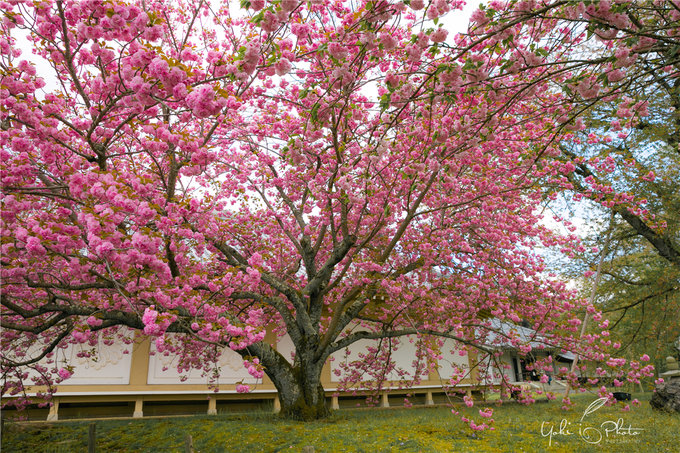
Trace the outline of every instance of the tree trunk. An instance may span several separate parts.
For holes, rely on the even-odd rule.
[[[320,419],[330,416],[330,412],[325,400],[325,393],[320,379],[323,366],[323,362],[315,361],[310,357],[305,358],[299,353],[293,366],[275,350],[264,346],[258,355],[264,366],[265,371],[276,387],[281,405],[281,417],[305,421]]]
[[[330,411],[326,403],[324,389],[319,381],[315,384],[303,381],[295,384],[293,388],[289,387],[283,391],[277,387],[281,404],[281,411],[280,413],[282,417],[296,420],[309,421],[324,418],[330,416]]]
[[[278,373],[273,370],[269,373],[279,393],[279,399],[281,403],[281,417],[306,421],[324,418],[331,414],[326,404],[324,390],[320,380],[322,364],[298,362],[294,366],[287,369],[280,369]]]

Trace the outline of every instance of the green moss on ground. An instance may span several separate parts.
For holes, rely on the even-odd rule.
[[[314,446],[316,452],[558,452],[677,452],[680,416],[655,412],[647,404],[651,394],[636,395],[643,403],[630,411],[622,411],[623,404],[601,408],[580,420],[586,407],[598,397],[591,395],[580,395],[573,398],[575,405],[569,412],[561,411],[559,402],[539,403],[528,407],[515,404],[491,405],[494,409],[494,430],[480,433],[473,432],[449,409],[441,407],[431,408],[352,410],[337,411],[324,421],[300,422],[285,420],[270,414],[254,414],[182,417],[126,420],[97,420],[97,452],[184,452],[186,435],[191,434],[195,452],[299,452],[306,445]],[[89,421],[30,424],[6,422],[2,438],[2,452],[72,452],[87,451]],[[578,434],[579,428],[595,435],[597,430],[604,437],[597,443],[589,444]],[[461,414],[480,420],[478,411],[485,405],[477,405],[473,408],[457,407]],[[554,434],[550,446],[547,433],[552,429],[556,434],[561,423],[566,423],[565,435]],[[620,418],[618,432],[613,428]]]

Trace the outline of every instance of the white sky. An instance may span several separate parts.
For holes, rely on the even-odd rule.
[[[467,30],[467,26],[469,22],[469,19],[473,12],[477,9],[478,5],[485,2],[479,0],[469,0],[462,11],[453,11],[443,18],[442,22],[446,28],[451,34],[463,32]]]

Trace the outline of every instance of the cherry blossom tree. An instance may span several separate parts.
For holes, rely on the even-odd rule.
[[[543,247],[573,247],[575,237],[561,237],[540,225],[543,186],[563,186],[574,166],[560,160],[559,140],[578,127],[578,112],[568,111],[571,99],[554,87],[569,70],[569,58],[537,46],[554,25],[538,26],[529,43],[510,37],[525,24],[511,12],[494,23],[477,14],[478,27],[468,36],[449,36],[439,21],[458,1],[244,1],[238,11],[234,5],[200,1],[138,2],[92,0],[81,2],[4,1],[0,50],[2,70],[0,151],[2,155],[2,356],[3,394],[18,395],[29,385],[48,385],[68,378],[70,371],[49,361],[56,350],[70,344],[125,340],[123,327],[155,338],[157,350],[178,354],[181,369],[213,370],[218,352],[228,347],[242,355],[251,375],[267,375],[278,389],[283,414],[304,420],[327,416],[320,371],[331,355],[361,340],[381,340],[357,368],[379,384],[395,366],[388,353],[402,338],[415,337],[425,366],[435,367],[442,339],[453,339],[493,359],[488,333],[527,352],[527,340],[494,328],[491,318],[509,322],[530,321],[540,342],[607,362],[607,331],[579,339],[579,310],[595,311],[547,271],[535,249]],[[33,53],[49,62],[55,85],[21,54],[18,38],[27,35]],[[290,337],[296,352],[291,362],[263,339],[267,330]],[[585,98],[595,86],[574,84]],[[26,384],[28,367],[38,376]]]

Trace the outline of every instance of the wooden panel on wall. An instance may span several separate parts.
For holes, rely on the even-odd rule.
[[[70,351],[66,352],[72,356],[66,361],[74,366],[74,373],[71,377],[60,384],[60,387],[72,385],[110,385],[114,384],[123,385],[129,384],[130,371],[132,360],[132,345],[120,343],[115,343],[111,345],[105,345],[100,342],[97,347],[96,362],[88,358],[81,358],[77,357],[78,351],[82,348],[88,348],[82,345],[70,346]]]
[[[94,345],[89,343],[81,344],[70,344],[63,348],[57,348],[49,358],[45,358],[39,362],[43,366],[53,369],[72,367],[73,375],[58,385],[60,388],[64,387],[82,385],[129,385],[133,346],[117,339],[112,342],[104,341],[100,338]],[[38,374],[32,370],[27,370],[29,374],[28,383],[32,377]],[[28,356],[32,355],[35,351],[28,351]]]

